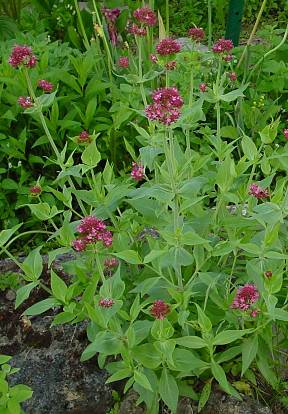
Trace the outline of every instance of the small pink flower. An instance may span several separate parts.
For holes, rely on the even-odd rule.
[[[77,227],[77,230],[82,236],[78,239],[76,241],[81,240],[80,244],[86,244],[85,249],[87,244],[94,244],[98,242],[98,241],[102,242],[105,247],[111,246],[113,239],[112,233],[108,229],[107,231],[106,225],[103,220],[99,219],[94,216],[87,216],[82,219]],[[75,247],[75,240],[73,245],[76,250],[78,245],[77,242]]]
[[[252,310],[250,314],[251,317],[256,318],[259,312],[258,310]]]
[[[78,238],[80,239],[75,239],[72,243],[73,248],[77,251],[80,252],[85,250],[87,246],[87,240],[86,242],[85,238]]]
[[[157,21],[157,18],[155,12],[147,6],[146,6],[139,8],[134,11],[133,15],[137,21],[138,20],[141,23],[152,27],[152,26],[156,25]]]
[[[79,134],[78,139],[78,143],[89,143],[91,142],[91,138],[88,131],[84,130]]]
[[[148,119],[152,121],[156,121],[160,122],[160,123],[168,126],[175,122],[179,119],[180,115],[180,111],[176,108],[170,107],[168,107],[162,104],[161,104],[154,103],[149,105],[145,108],[145,112]]]
[[[15,45],[13,49],[9,58],[8,63],[10,64],[15,68],[17,68],[22,65],[31,68],[35,66],[37,62],[36,56],[32,54],[32,49],[29,47],[25,45]]]
[[[109,298],[102,298],[104,299],[100,299],[99,302],[98,301],[100,307],[104,308],[108,308],[112,307],[114,303],[115,303],[113,299]]]
[[[232,81],[236,81],[237,80],[237,76],[236,72],[232,72],[228,74],[229,79]]]
[[[154,54],[150,54],[150,59],[153,63],[157,63],[158,61],[158,59],[156,55]]]
[[[200,28],[194,27],[189,29],[188,34],[192,39],[192,40],[196,41],[200,42],[199,41],[203,40],[205,36],[205,32],[204,32],[203,28]]]
[[[181,45],[175,40],[171,38],[165,38],[158,43],[156,47],[157,53],[162,56],[165,56],[172,55],[179,52],[181,49]]]
[[[153,102],[155,103],[164,105],[168,107],[174,107],[181,108],[183,105],[183,100],[179,93],[178,89],[175,87],[165,87],[157,89],[153,92],[152,97]]]
[[[132,25],[128,27],[128,32],[137,36],[143,36],[143,37],[147,35],[147,30],[144,28],[142,28],[137,25],[133,23]]]
[[[42,189],[40,185],[35,185],[31,187],[30,186],[29,192],[31,196],[35,197],[39,196],[42,192]]]
[[[176,67],[176,61],[171,61],[169,62],[168,62],[165,64],[165,68],[168,70],[174,70]]]
[[[123,56],[119,58],[118,62],[118,66],[124,68],[128,68],[129,66],[129,58],[125,56]]]
[[[229,54],[228,54],[224,56],[223,59],[223,60],[227,62],[231,62],[233,58],[233,55]]]
[[[248,310],[251,306],[253,304],[258,300],[260,296],[258,291],[255,285],[253,284],[247,284],[238,289],[235,297],[231,306],[231,308],[236,309],[240,309],[238,310],[244,311]]]
[[[33,106],[33,101],[32,103],[31,97],[27,97],[21,96],[18,98],[18,102],[21,107],[25,109],[30,108]]]
[[[269,197],[269,194],[268,189],[264,189],[260,187],[260,186],[255,183],[254,183],[250,185],[249,194],[253,196],[258,199],[264,199]]]
[[[48,92],[52,92],[53,88],[53,84],[46,80],[39,80],[38,83],[38,87],[42,89],[43,91]]]
[[[220,39],[213,45],[212,50],[215,53],[219,54],[227,52],[227,53],[231,51],[232,50],[234,46],[232,40],[221,38],[223,39]]]
[[[138,164],[134,162],[132,162],[132,168],[131,175],[132,179],[138,182],[139,181],[143,180],[144,176],[144,167],[140,164]]]
[[[264,273],[265,277],[269,279],[273,276],[273,275],[272,271],[267,271],[265,272]]]
[[[153,304],[150,311],[151,315],[156,319],[161,320],[163,320],[170,311],[170,306],[167,304],[162,300],[155,300]]]
[[[205,91],[206,93],[207,88],[207,84],[205,83],[201,83],[199,86],[199,90],[204,93]]]
[[[283,133],[286,140],[288,140],[288,129],[284,129]]]
[[[113,257],[114,258],[109,258],[105,259],[104,264],[105,268],[110,269],[117,267],[119,265],[119,261],[118,259]]]

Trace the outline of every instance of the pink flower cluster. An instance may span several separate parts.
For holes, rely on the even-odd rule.
[[[96,243],[100,240],[106,248],[112,245],[112,233],[106,228],[106,224],[100,219],[94,216],[88,216],[83,218],[80,223],[77,227],[77,231],[82,235],[73,241],[73,246],[76,251],[82,251],[86,249],[87,245]]]
[[[188,34],[192,39],[192,40],[196,41],[200,42],[199,41],[203,40],[205,36],[205,32],[204,32],[203,28],[200,28],[194,27],[189,29]]]
[[[134,11],[133,15],[136,20],[141,23],[151,27],[156,25],[157,21],[157,18],[155,13],[150,7],[146,6],[139,8]]]
[[[158,59],[156,55],[154,54],[150,54],[150,59],[152,63],[157,63],[158,61]]]
[[[145,36],[147,35],[147,31],[146,28],[142,27],[139,27],[137,24],[133,23],[128,27],[128,32],[137,36]]]
[[[288,140],[288,129],[284,129],[283,133],[286,140]]]
[[[150,311],[151,315],[156,319],[161,320],[163,320],[170,311],[170,306],[167,304],[162,300],[155,300],[153,304]]]
[[[264,199],[269,197],[269,194],[268,189],[264,189],[260,187],[260,186],[255,183],[253,183],[252,185],[251,183],[249,190],[249,194],[253,196],[258,199]]]
[[[33,55],[32,50],[31,48],[25,45],[15,45],[9,58],[8,63],[11,64],[14,68],[18,68],[19,66],[24,65],[25,67],[32,68],[36,65],[37,61],[37,59],[35,55]]]
[[[166,56],[171,55],[177,53],[181,50],[181,45],[175,40],[171,38],[165,38],[158,43],[156,47],[157,53],[162,56]]]
[[[53,88],[53,84],[50,82],[46,80],[39,80],[38,83],[38,87],[42,89],[45,92],[52,92]]]
[[[132,179],[138,182],[139,181],[143,180],[144,176],[144,167],[140,164],[138,164],[134,162],[132,162],[132,168],[131,175]]]
[[[242,311],[247,311],[251,306],[253,304],[258,300],[260,296],[258,291],[255,285],[253,284],[245,284],[244,286],[240,287],[237,291],[236,295],[231,306],[234,309],[238,309]]]
[[[237,80],[237,76],[236,72],[230,72],[228,75],[229,79],[232,81],[236,81]]]
[[[212,50],[215,53],[220,54],[224,53],[228,53],[232,50],[234,46],[232,40],[221,38],[223,39],[220,39],[213,45]]]
[[[204,93],[205,91],[206,93],[207,88],[207,84],[205,83],[200,83],[199,88],[200,91]]]
[[[108,308],[112,307],[114,303],[115,303],[113,299],[109,298],[102,298],[104,299],[100,299],[98,303],[100,307],[104,308]]]
[[[21,107],[25,109],[29,108],[33,106],[33,103],[31,97],[27,96],[28,97],[21,96],[18,98],[18,102]]]
[[[176,61],[170,61],[165,64],[165,68],[168,70],[174,70],[176,67],[176,63],[177,65]]]
[[[119,264],[119,260],[113,257],[111,258],[109,258],[105,259],[104,264],[105,268],[107,269],[111,269],[117,267]]]
[[[118,60],[118,66],[124,68],[128,68],[129,66],[129,58],[125,56],[121,56]]]
[[[115,23],[121,12],[122,11],[118,8],[112,8],[112,9],[105,7],[104,6],[101,10],[107,21],[114,23]]]
[[[170,87],[166,88],[161,88],[154,91],[152,96],[153,102],[144,109],[149,120],[156,120],[165,125],[169,125],[174,122],[178,120],[180,116],[180,109],[183,105],[183,100],[178,91],[176,87]]]

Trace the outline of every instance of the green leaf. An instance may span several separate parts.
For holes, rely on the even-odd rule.
[[[176,343],[181,346],[187,347],[188,348],[197,349],[205,347],[207,347],[207,343],[201,338],[196,336],[186,336],[184,337],[178,338],[176,339]]]
[[[203,409],[207,402],[210,396],[211,392],[211,388],[212,380],[209,380],[204,386],[201,392],[198,404],[198,413]]]
[[[88,145],[83,152],[81,158],[82,162],[86,165],[90,167],[96,167],[101,159],[101,155],[97,148],[96,143],[94,140],[93,142]]]
[[[16,309],[29,297],[32,290],[37,286],[38,286],[39,282],[32,282],[18,289],[16,293],[15,308]]]
[[[245,135],[244,135],[242,139],[242,148],[245,156],[251,161],[255,160],[257,158],[258,152],[256,145],[254,143],[251,138]]]
[[[190,246],[197,245],[207,243],[207,240],[206,240],[201,237],[196,233],[191,231],[188,232],[181,235],[181,242],[185,245],[192,245]]]
[[[57,91],[56,89],[53,93],[48,94],[44,94],[37,98],[36,100],[37,104],[38,104],[44,108],[47,108],[52,105],[53,102],[55,98]]]
[[[145,367],[152,369],[156,369],[161,363],[161,359],[162,361],[161,355],[157,350],[153,344],[149,343],[141,345],[140,345],[134,348],[132,352],[133,352],[133,357]]]
[[[213,345],[225,345],[230,343],[238,339],[239,339],[246,334],[251,333],[249,332],[253,331],[252,329],[249,329],[245,330],[228,330],[221,332],[218,334],[216,336],[213,341]]]
[[[149,263],[153,261],[167,253],[167,250],[163,249],[161,250],[153,250],[148,253],[148,255],[146,255],[143,261],[143,263]]]
[[[136,251],[130,250],[125,250],[117,253],[113,253],[113,255],[127,262],[127,263],[136,264],[140,264],[142,263],[141,259]]]
[[[52,292],[55,298],[65,303],[66,299],[67,287],[64,281],[51,269],[51,286]]]
[[[176,413],[179,395],[179,390],[175,379],[169,372],[166,368],[163,368],[159,383],[159,392],[162,399],[169,408],[171,409],[172,413]]]
[[[49,219],[62,212],[64,210],[58,210],[56,206],[54,204],[51,209],[48,203],[39,203],[37,204],[30,204],[28,205],[31,211],[39,220],[44,221]]]
[[[21,266],[22,271],[25,273],[25,278],[30,281],[36,281],[38,280],[42,273],[43,267],[43,261],[42,257],[40,253],[42,246],[39,246],[39,247],[30,252],[28,256],[25,259]]]
[[[256,335],[247,339],[243,341],[242,348],[242,369],[241,376],[245,375],[244,374],[250,366],[257,354],[258,348],[258,338],[257,333]]]
[[[288,322],[288,312],[283,309],[279,308],[275,308],[273,314],[275,319],[278,320],[279,320],[283,321]]]
[[[6,230],[2,230],[0,233],[0,246],[4,246],[4,245],[11,237],[22,225],[22,223],[16,225],[10,229]]]
[[[198,322],[203,332],[210,332],[212,329],[212,324],[210,320],[205,314],[198,304],[195,304],[197,308],[198,314]]]
[[[131,376],[132,374],[131,370],[127,368],[123,368],[125,369],[120,369],[120,370],[116,372],[112,375],[106,380],[106,383],[111,383],[117,381],[124,380],[122,379],[127,378]]]
[[[228,383],[224,369],[217,363],[213,360],[211,362],[211,367],[212,373],[214,377],[221,387],[227,392],[229,392],[229,383]]]
[[[81,356],[81,362],[88,360],[93,357],[97,352],[102,353],[106,355],[116,355],[122,351],[123,345],[122,341],[116,337],[113,333],[109,332],[102,331],[97,334],[94,341],[86,347],[84,351]]]
[[[220,100],[222,100],[226,102],[231,102],[235,100],[239,97],[244,97],[245,95],[243,94],[244,90],[248,87],[249,84],[248,84],[241,86],[241,87],[230,92],[226,94],[222,95],[220,95]]]
[[[148,379],[145,374],[137,370],[135,370],[134,373],[134,378],[135,382],[144,388],[148,390],[153,392],[151,385]]]
[[[263,130],[259,132],[261,139],[262,143],[267,144],[269,144],[273,142],[277,136],[280,119],[281,118],[278,118],[270,124],[265,126]]]
[[[7,355],[0,355],[0,365],[2,365],[8,362],[12,359],[12,357]]]
[[[194,353],[185,349],[176,348],[173,353],[173,358],[174,364],[173,368],[172,365],[170,368],[177,371],[189,372],[200,369],[205,369],[209,367],[209,364],[197,357],[196,357]]]
[[[19,384],[15,386],[11,388],[10,387],[9,393],[12,398],[17,402],[20,403],[25,401],[31,398],[33,393],[33,392],[30,387],[27,386],[22,384]]]
[[[37,303],[28,308],[24,313],[25,315],[32,316],[41,314],[52,308],[60,305],[60,303],[56,300],[53,298],[48,298]]]

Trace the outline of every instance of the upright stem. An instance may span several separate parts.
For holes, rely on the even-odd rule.
[[[237,65],[237,69],[240,66],[247,52],[247,50],[249,47],[258,28],[263,12],[267,2],[267,0],[263,0],[261,7],[258,14],[253,28],[251,32],[250,36],[244,49]]]
[[[169,0],[166,0],[166,37],[170,36],[169,35],[170,26],[169,23]]]
[[[95,255],[97,268],[101,278],[103,284],[105,282],[105,278],[102,267],[99,256],[98,252],[96,252]]]
[[[217,138],[220,139],[221,139],[221,111],[220,102],[219,99],[216,103],[216,108],[217,124]]]
[[[79,7],[78,1],[76,0],[74,0],[74,3],[78,19],[79,23],[80,29],[82,33],[84,40],[83,42],[86,49],[88,50],[90,47],[90,46],[85,29],[84,27],[82,18],[81,13]]]
[[[212,45],[212,4],[211,0],[208,0],[208,48],[210,49]]]

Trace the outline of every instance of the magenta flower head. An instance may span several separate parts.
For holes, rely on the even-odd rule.
[[[109,298],[102,298],[104,299],[100,299],[98,303],[100,307],[104,308],[108,308],[112,307],[114,303],[115,303],[113,299]]]
[[[265,271],[264,274],[266,278],[270,279],[273,275],[272,271]]]
[[[84,130],[79,134],[78,139],[78,143],[89,143],[91,142],[91,138],[88,131]]]
[[[253,183],[252,185],[251,183],[249,190],[249,194],[253,196],[258,199],[264,199],[269,197],[269,194],[268,189],[264,189],[260,187],[260,186],[255,183]]]
[[[286,140],[288,140],[288,129],[284,129],[283,133]]]
[[[162,56],[167,56],[172,55],[178,53],[181,49],[181,45],[175,40],[171,38],[165,38],[158,43],[156,47],[157,53]]]
[[[164,319],[169,312],[170,312],[170,308],[168,304],[167,304],[162,300],[155,300],[153,304],[150,311],[151,315],[156,319],[160,320],[164,320]]]
[[[110,22],[115,23],[121,12],[122,11],[118,8],[112,8],[112,9],[105,7],[104,6],[101,10],[103,15],[104,15],[107,21]]]
[[[124,68],[128,68],[129,66],[129,58],[125,56],[123,56],[119,58],[118,62],[118,66]]]
[[[44,92],[48,92],[48,93],[52,92],[53,88],[53,84],[46,80],[39,80],[38,83],[38,87],[44,91]]]
[[[170,70],[174,70],[176,67],[176,61],[170,61],[166,63],[165,66],[166,69],[172,71]]]
[[[153,92],[152,97],[154,103],[157,103],[169,106],[180,108],[183,106],[183,100],[179,93],[178,89],[175,87],[165,87],[157,89]]]
[[[134,11],[133,15],[138,22],[148,26],[155,26],[157,22],[157,18],[155,13],[150,7],[146,6],[139,8]]]
[[[113,257],[114,258],[109,258],[105,259],[104,264],[105,268],[110,270],[111,269],[112,269],[118,266],[119,265],[119,261],[118,259]]]
[[[140,164],[138,164],[134,162],[132,162],[132,167],[131,176],[133,180],[138,182],[139,181],[143,180],[144,176],[144,167]]]
[[[229,79],[232,81],[236,81],[237,80],[237,76],[236,72],[232,72],[228,74]]]
[[[36,56],[32,54],[32,49],[29,47],[25,45],[15,45],[13,49],[9,58],[8,63],[12,65],[15,68],[17,68],[24,64],[25,67],[32,68],[36,65],[37,61]]]
[[[192,40],[200,42],[200,41],[204,39],[205,35],[203,28],[201,28],[193,27],[188,30],[188,34],[192,39]]]
[[[133,24],[128,27],[128,33],[134,34],[136,36],[143,36],[143,37],[147,35],[147,29],[142,27],[142,28],[137,25],[133,23]]]
[[[256,318],[259,312],[259,311],[255,309],[251,311],[250,315],[252,318]]]
[[[42,189],[40,185],[35,185],[31,187],[30,186],[29,192],[30,196],[35,197],[39,196],[42,192]]]
[[[260,296],[258,291],[255,285],[253,284],[245,284],[244,286],[239,288],[237,291],[236,295],[231,306],[231,308],[236,309],[240,309],[238,310],[244,311],[248,310],[251,306],[253,304],[258,300]]]
[[[21,96],[18,98],[18,102],[21,107],[25,109],[31,108],[33,105],[33,103],[31,97],[27,97]]]
[[[86,249],[87,245],[94,244],[98,242],[102,242],[105,247],[111,246],[113,239],[112,233],[108,229],[107,231],[106,225],[103,220],[99,219],[94,216],[86,216],[81,220],[79,225],[77,226],[77,230],[80,235],[76,240],[74,240],[72,244],[74,249],[77,251],[82,251]]]
[[[207,84],[205,83],[201,83],[199,86],[199,90],[204,93],[205,91],[206,93],[207,88]]]
[[[232,40],[221,38],[223,39],[219,39],[214,45],[213,44],[212,51],[217,54],[228,53],[232,50],[234,46]]]
[[[224,56],[223,59],[225,62],[231,62],[233,58],[233,55],[229,54],[228,54]]]

